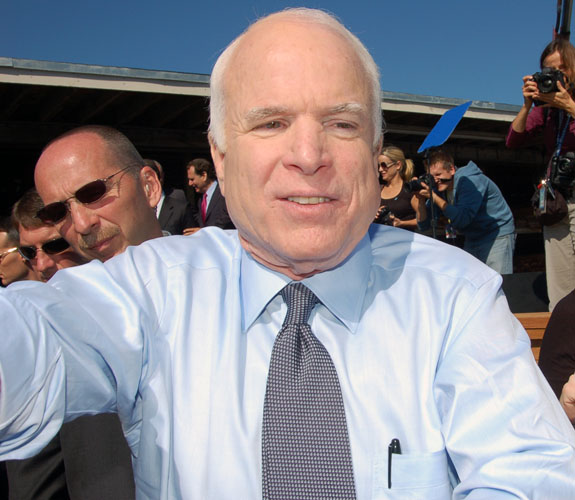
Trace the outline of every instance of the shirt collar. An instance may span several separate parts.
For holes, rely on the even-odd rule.
[[[156,207],[156,216],[158,217],[162,208],[165,198],[165,194],[163,190],[162,191],[161,196],[159,201]]]
[[[333,269],[319,273],[301,281],[313,291],[325,307],[344,324],[351,332],[355,332],[360,320],[365,295],[368,283],[372,259],[370,239],[367,233],[349,256],[343,262]],[[242,249],[240,282],[242,302],[242,330],[246,331],[283,287],[291,281],[287,276],[267,268],[255,260],[246,251]]]
[[[217,182],[215,179],[210,185],[206,191],[205,193],[206,197],[206,203],[208,207],[217,186]]]

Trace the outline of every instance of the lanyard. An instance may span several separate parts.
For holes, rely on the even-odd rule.
[[[556,144],[556,149],[555,156],[560,156],[562,146],[566,133],[566,132],[569,127],[569,123],[572,116],[568,115],[562,128],[561,123],[565,115],[564,111],[560,110],[558,114],[558,118],[557,122],[558,126]]]
[[[549,160],[549,161],[546,173],[546,180],[549,181],[551,176],[552,163],[554,157],[559,157],[562,147],[563,142],[570,122],[571,116],[568,114],[562,127],[562,124],[565,114],[563,110],[559,110],[557,117],[557,134],[555,154]],[[550,187],[550,181],[549,184],[549,189]]]

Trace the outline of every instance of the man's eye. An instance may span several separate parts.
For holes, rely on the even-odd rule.
[[[259,127],[260,128],[271,130],[272,129],[276,129],[280,127],[281,125],[282,124],[278,121],[271,121],[269,122],[268,122]]]
[[[346,122],[338,122],[335,124],[337,128],[346,129],[353,129],[355,128],[353,124]]]

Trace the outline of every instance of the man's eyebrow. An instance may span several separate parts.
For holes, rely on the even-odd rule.
[[[256,107],[251,109],[245,114],[244,119],[248,122],[260,121],[260,120],[268,118],[272,116],[285,115],[287,112],[287,108],[278,106],[276,107]]]
[[[255,107],[251,109],[245,114],[244,119],[249,122],[264,120],[270,117],[285,115],[289,113],[288,108],[280,106],[274,106],[270,107]],[[361,114],[366,112],[366,106],[355,102],[351,102],[349,103],[344,103],[326,108],[322,114],[329,115],[333,115],[345,113]]]
[[[333,114],[347,113],[360,114],[366,112],[366,106],[359,103],[352,102],[350,103],[343,103],[327,109],[327,114]]]

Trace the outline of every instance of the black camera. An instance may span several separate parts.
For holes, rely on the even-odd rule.
[[[425,183],[428,187],[433,188],[434,186],[434,182],[433,178],[434,177],[427,173],[418,178],[405,183],[404,187],[406,191],[411,193],[414,192],[419,192],[423,187],[421,183]]]
[[[551,182],[553,186],[562,189],[571,189],[575,184],[575,152],[568,152],[559,156],[555,156],[552,158],[551,173]]]
[[[561,82],[562,85],[565,86],[564,76],[561,71],[550,67],[544,67],[541,72],[537,72],[532,75],[533,80],[536,82],[539,92],[545,94],[555,92],[559,90],[556,82]]]
[[[388,225],[393,225],[392,221],[390,216],[392,215],[391,210],[386,206],[381,206],[375,219],[374,222],[379,224]]]

